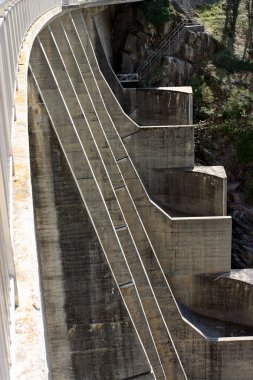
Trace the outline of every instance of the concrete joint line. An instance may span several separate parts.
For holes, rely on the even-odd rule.
[[[119,287],[124,289],[125,288],[129,288],[135,285],[132,283],[134,282],[130,281],[129,282],[121,284],[119,284]]]
[[[123,160],[128,159],[128,156],[123,157],[118,159],[116,159],[116,162],[122,161]]]
[[[122,226],[115,228],[115,231],[119,232],[117,231],[122,231],[127,230],[127,226],[126,225],[122,225]]]
[[[114,191],[119,191],[126,188],[126,186],[124,185],[116,188],[114,188]]]

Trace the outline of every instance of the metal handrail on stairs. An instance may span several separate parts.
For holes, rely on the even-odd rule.
[[[195,19],[194,14],[194,10],[191,6],[189,2],[186,0],[174,0],[174,3],[180,8],[187,18],[189,24],[193,24],[193,25],[197,24],[197,21]]]
[[[170,53],[173,47],[174,48],[176,43],[180,44],[179,43],[179,40],[182,34],[184,27],[188,24],[188,20],[184,20],[176,27],[178,28],[174,29],[165,39],[164,38],[158,48],[154,51],[150,57],[138,67],[137,71],[140,77],[143,77],[144,73],[149,69],[150,69],[151,65],[155,63],[162,55],[165,51],[165,50],[169,50]]]
[[[194,11],[190,4],[189,4],[187,0],[174,0],[177,5],[182,11],[186,15],[186,19],[182,20],[180,24],[168,35],[162,40],[158,48],[153,52],[151,56],[138,67],[137,72],[142,79],[144,75],[151,67],[151,65],[155,63],[162,55],[166,50],[170,55],[174,50],[176,46],[179,46],[186,27],[188,25],[198,25],[198,23],[194,17]]]
[[[121,80],[121,76],[124,77],[131,75],[137,75],[141,80],[145,74],[157,60],[161,58],[165,51],[170,55],[175,49],[177,45],[179,47],[183,34],[187,30],[184,28],[188,25],[198,25],[198,23],[194,17],[194,11],[190,4],[189,4],[187,0],[174,0],[175,4],[180,8],[185,15],[187,19],[182,20],[179,24],[176,29],[172,30],[161,42],[158,47],[152,53],[150,57],[139,65],[137,69],[137,74],[123,74],[117,76],[121,82],[127,80]]]
[[[138,73],[130,73],[126,74],[117,74],[117,77],[120,82],[138,82],[140,79],[140,77]]]

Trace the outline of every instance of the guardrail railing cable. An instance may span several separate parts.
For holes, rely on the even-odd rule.
[[[137,71],[141,78],[142,77],[146,70],[150,68],[152,64],[156,61],[161,57],[165,50],[169,49],[171,51],[172,47],[177,39],[179,35],[180,32],[187,23],[187,20],[183,20],[170,34],[166,36],[166,38],[162,40],[157,49],[155,49],[151,56],[138,67]]]
[[[186,26],[192,25],[193,26],[198,24],[194,17],[194,11],[190,4],[185,0],[174,0],[175,4],[180,8],[185,15],[187,19],[182,20],[175,29],[164,38],[159,45],[153,52],[150,57],[146,60],[137,68],[137,72],[142,79],[145,75],[151,68],[162,56],[165,52],[170,55],[179,47],[183,39],[186,32]]]
[[[61,5],[61,0],[20,0],[6,1],[0,0],[0,251],[1,255],[0,268],[0,281],[1,285],[0,300],[0,308],[1,312],[0,321],[0,350],[1,354],[0,367],[0,379],[9,380],[10,376],[11,357],[10,350],[11,343],[10,332],[10,324],[13,323],[10,316],[10,305],[14,304],[13,295],[10,290],[15,274],[12,249],[11,236],[9,228],[10,224],[11,181],[12,173],[12,151],[11,136],[15,113],[14,104],[15,91],[17,86],[16,79],[19,54],[22,42],[27,31],[32,24],[42,15],[48,11]]]

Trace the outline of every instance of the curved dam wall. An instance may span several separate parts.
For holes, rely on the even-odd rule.
[[[101,246],[76,186],[53,129],[48,119],[45,106],[41,103],[34,84],[30,75],[29,114],[29,129],[34,201],[35,221],[37,228],[37,240],[45,318],[45,322],[50,374],[53,379],[126,379],[149,372],[150,368],[138,338],[104,256]]]
[[[180,213],[192,216],[217,216],[226,215],[226,175],[222,167],[211,167],[196,166],[192,168],[169,168],[169,165],[166,169],[152,170],[145,182],[148,190],[154,200],[162,207],[176,213]]]
[[[190,218],[173,218],[150,199],[139,173],[145,173],[145,169],[156,170],[165,169],[173,162],[180,167],[193,162],[193,148],[192,127],[141,128],[125,115],[100,71],[92,43],[96,35],[93,17],[95,10],[84,9],[65,12],[51,22],[36,38],[30,60],[30,69],[37,98],[36,105],[31,102],[31,132],[37,134],[36,108],[41,106],[47,115],[53,138],[51,142],[47,139],[51,133],[43,131],[45,142],[39,135],[37,145],[31,141],[36,156],[37,164],[33,165],[35,190],[39,190],[35,202],[35,207],[48,198],[51,207],[47,210],[37,206],[36,213],[37,230],[43,281],[47,338],[50,343],[50,369],[56,379],[63,368],[67,376],[85,376],[85,360],[89,358],[91,346],[95,350],[94,355],[114,361],[107,365],[93,357],[95,367],[90,373],[98,379],[103,375],[117,379],[137,378],[150,379],[237,379],[242,370],[244,379],[250,379],[252,369],[250,360],[252,341],[249,336],[240,336],[232,323],[227,319],[218,336],[208,317],[193,318],[193,311],[185,305],[181,306],[177,301],[168,280],[171,274],[179,276],[230,270],[231,219],[222,215]],[[110,307],[102,308],[102,291],[105,286],[105,298],[110,299],[107,286],[114,288],[112,293],[119,295],[127,315],[116,299]],[[110,282],[95,275],[94,269],[104,267],[98,251],[103,251],[105,267],[109,269],[107,274],[114,280]],[[57,271],[57,276],[41,262],[48,263],[47,253],[52,251],[46,248],[52,243],[56,251],[52,264]],[[110,347],[118,346],[122,355],[113,358],[113,350],[103,351],[107,340]],[[62,317],[56,328],[51,310],[62,310]],[[128,333],[122,327],[114,328],[119,318],[130,323]],[[134,346],[137,352],[127,359],[123,356]],[[107,325],[107,312],[110,319],[112,309],[115,316],[114,321]],[[91,247],[86,243],[95,236],[98,243]],[[60,340],[60,354],[55,350],[58,333]],[[74,370],[65,367],[67,362],[75,365]],[[97,285],[93,290],[90,286],[93,277]],[[82,303],[83,297],[89,302],[85,309]],[[85,235],[86,225],[91,236]],[[57,280],[58,285],[48,287]],[[94,261],[94,257],[98,258],[99,266]],[[55,156],[55,148],[58,144],[58,152]],[[71,290],[80,289],[80,294]],[[188,289],[186,281],[182,286]],[[173,161],[173,151],[177,155]],[[90,324],[89,318],[96,320]],[[87,346],[83,340],[86,336]],[[143,136],[146,143],[141,142]],[[135,166],[138,162],[138,172]]]
[[[179,167],[194,166],[192,127],[141,128],[124,113],[100,71],[92,42],[97,40],[93,16],[105,7],[90,9],[85,1],[85,9],[65,9],[62,13],[58,6],[33,25],[25,55],[20,56],[14,144],[16,162],[29,163],[27,144],[27,67],[30,56],[29,95],[29,124],[34,210],[31,204],[31,192],[29,188],[29,168],[19,172],[18,164],[14,184],[20,213],[14,221],[16,234],[24,243],[23,250],[30,253],[31,245],[27,245],[28,233],[32,239],[33,230],[26,227],[26,234],[22,234],[28,214],[35,217],[43,316],[49,377],[53,379],[112,379],[235,380],[252,378],[252,338],[249,332],[240,336],[240,320],[237,329],[213,298],[217,312],[211,315],[215,323],[223,326],[218,334],[205,311],[199,318],[193,313],[201,311],[194,299],[197,293],[195,287],[204,282],[194,282],[192,275],[230,271],[231,231],[231,218],[223,216],[223,211],[216,211],[219,215],[203,217],[174,217],[157,205],[151,198],[141,180],[148,180],[151,171]],[[236,281],[229,287],[229,281],[220,281],[220,293],[237,297],[246,290],[251,294],[252,288],[240,287],[240,291],[235,291]],[[28,309],[32,311],[33,319],[41,309],[36,302],[30,300]],[[3,361],[3,377],[8,379],[10,362]],[[21,277],[27,277],[34,268],[26,264]],[[27,310],[19,322],[19,328],[28,318]],[[19,270],[23,258],[19,253],[16,266]],[[38,378],[30,364],[31,379]],[[8,224],[3,224],[8,237]],[[170,285],[171,275],[177,278]],[[30,289],[36,285],[30,280]],[[199,183],[206,181],[204,174]],[[209,292],[207,284],[203,293]],[[181,291],[191,293],[186,297]],[[245,318],[251,326],[251,318]],[[30,355],[23,355],[23,361]],[[34,300],[33,290],[30,298]]]

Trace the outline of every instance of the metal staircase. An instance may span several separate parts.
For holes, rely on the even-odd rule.
[[[143,79],[145,75],[156,62],[162,57],[164,53],[171,54],[180,47],[182,41],[186,31],[185,27],[188,23],[188,21],[187,20],[183,20],[177,27],[176,29],[175,29],[163,39],[157,49],[153,52],[151,56],[140,65],[137,70],[138,73],[140,78]]]
[[[190,4],[185,0],[174,0],[175,5],[183,12],[186,18],[180,22],[176,28],[171,31],[160,43],[158,47],[154,50],[150,57],[142,62],[137,69],[137,74],[122,74],[118,75],[119,82],[127,82],[128,77],[131,78],[134,76],[138,79],[143,79],[154,65],[164,54],[171,55],[177,51],[180,47],[186,33],[187,27],[200,25],[199,24],[194,17],[194,11]]]
[[[194,16],[194,10],[190,4],[187,0],[175,0],[173,1],[175,5],[175,6],[179,8],[186,17],[189,23],[190,23],[193,25],[199,24],[198,23]]]

